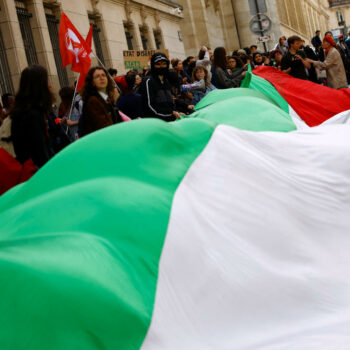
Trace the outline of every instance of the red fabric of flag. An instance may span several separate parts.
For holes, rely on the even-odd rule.
[[[272,67],[260,66],[253,70],[253,73],[270,82],[304,122],[311,127],[316,126],[322,123],[340,113],[345,111],[350,110],[350,89],[334,89],[308,81],[295,78]]]
[[[92,51],[92,40],[93,28],[93,24],[91,24],[90,28],[85,41],[87,46],[90,50],[90,54]]]
[[[92,51],[92,37],[93,25],[91,25],[87,36],[85,41],[86,45],[90,50],[91,53]],[[83,87],[87,73],[88,72],[80,72],[80,73],[77,85],[77,91],[78,91]]]
[[[83,74],[87,74],[90,68],[91,64],[91,60],[90,56],[91,50],[91,46],[89,47],[81,35],[71,22],[67,16],[62,12],[59,34],[60,49],[61,53],[63,67],[68,66],[66,65],[71,64],[71,70],[78,73]]]
[[[0,195],[6,192],[6,191],[20,183],[27,181],[37,170],[32,160],[30,159],[23,164],[17,161],[14,157],[4,150],[5,149],[0,148],[0,170],[1,168],[0,177]]]

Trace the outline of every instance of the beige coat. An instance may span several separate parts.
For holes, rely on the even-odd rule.
[[[0,147],[5,149],[8,153],[14,157],[16,157],[12,140],[11,139],[11,133],[12,119],[8,116],[9,117],[5,118],[0,128]]]
[[[342,59],[337,49],[336,50],[333,46],[328,53],[325,61],[323,62],[318,61],[314,61],[314,66],[322,70],[326,70],[327,74],[327,83],[329,87],[336,89],[342,88],[348,85],[345,71]]]

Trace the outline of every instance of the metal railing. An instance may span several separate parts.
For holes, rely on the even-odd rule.
[[[96,51],[95,53],[102,63],[105,65],[105,62],[102,47],[99,34],[101,30],[100,30],[96,24],[93,24],[93,38]]]
[[[19,21],[21,33],[23,40],[26,55],[27,59],[28,65],[38,64],[38,60],[34,42],[32,31],[30,23],[30,17],[32,17],[32,13],[31,15],[25,8],[16,7],[18,19]]]
[[[14,93],[14,90],[12,81],[9,67],[5,48],[1,31],[0,32],[0,92],[1,94],[8,93]]]
[[[330,8],[335,7],[341,6],[350,5],[350,0],[328,0],[329,4],[329,6]]]

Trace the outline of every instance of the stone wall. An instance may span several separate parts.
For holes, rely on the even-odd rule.
[[[50,82],[56,92],[61,86],[58,77],[57,68],[46,18],[46,14],[53,15],[59,20],[63,10],[81,34],[86,37],[91,23],[95,24],[99,30],[99,37],[105,64],[107,68],[112,67],[117,68],[120,73],[124,72],[122,51],[129,49],[125,33],[125,26],[131,30],[133,35],[133,49],[142,49],[141,31],[147,40],[147,49],[156,49],[155,34],[161,48],[168,49],[171,57],[185,58],[184,44],[181,35],[180,23],[183,15],[174,10],[180,6],[174,2],[161,0],[46,0],[0,0],[0,27],[13,86],[17,90],[21,71],[28,65],[28,61],[25,46],[17,14],[16,7],[20,7],[31,15],[29,21],[34,43],[33,49],[37,57],[37,62],[47,68]],[[75,76],[68,67],[66,73],[71,84],[74,80]],[[93,65],[98,64],[98,60],[93,57]],[[93,40],[93,52],[97,51]]]
[[[224,46],[229,53],[234,49],[239,48],[239,42],[233,10],[231,1],[225,0],[178,0],[183,8],[183,13],[184,19],[181,23],[181,27],[184,39],[184,43],[187,55],[191,55],[196,56],[201,46],[205,45],[213,48],[220,46]]]
[[[252,16],[250,12],[248,0],[178,0],[183,8],[184,21],[180,24],[185,37],[184,42],[187,55],[197,55],[199,48],[204,44],[209,45],[213,48],[220,46],[224,46],[229,53],[231,50],[241,48],[256,44],[258,35],[251,32],[249,26]],[[299,35],[307,42],[309,42],[316,29],[326,30],[328,26],[329,15],[327,12],[328,5],[326,4],[327,0],[266,0],[267,10],[266,14],[270,19],[272,23],[271,29],[267,34],[271,35],[273,40],[266,43],[267,49],[270,50],[275,46],[281,36]],[[260,42],[258,46],[260,50],[264,50],[264,45]]]

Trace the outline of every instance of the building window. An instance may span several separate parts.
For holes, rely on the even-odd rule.
[[[38,64],[38,60],[35,47],[34,42],[32,31],[30,23],[30,18],[33,16],[27,10],[24,6],[19,7],[20,2],[16,1],[16,9],[19,23],[24,46],[27,59],[28,65]]]
[[[162,48],[162,46],[161,31],[159,30],[154,30],[153,33],[154,33],[154,37],[156,46],[156,50],[157,48],[158,50]]]
[[[61,56],[60,51],[58,26],[59,22],[56,17],[52,14],[46,13],[46,19],[48,27],[49,34],[52,46],[55,62],[59,80],[60,84],[61,87],[68,86],[69,84],[67,72],[65,68],[63,68]]]
[[[13,93],[14,91],[9,67],[5,48],[1,31],[0,32],[0,92],[1,94],[8,93]]]
[[[140,33],[142,44],[143,50],[147,50],[148,49],[148,45],[147,44],[148,40],[146,36],[146,32],[145,31],[141,31],[140,29]]]
[[[136,39],[135,31],[135,27],[132,21],[127,21],[125,22],[124,23],[124,30],[127,44],[128,50],[136,50],[141,49]]]
[[[345,22],[342,11],[336,11],[336,15],[338,24],[338,26],[344,26],[345,24]]]
[[[97,25],[93,23],[93,39],[96,51],[95,53],[99,60],[105,65],[105,62],[102,47],[100,38],[100,34],[101,30]]]
[[[126,39],[128,48],[128,50],[133,50],[133,45],[132,41],[133,37],[130,32],[126,29],[125,32]]]

